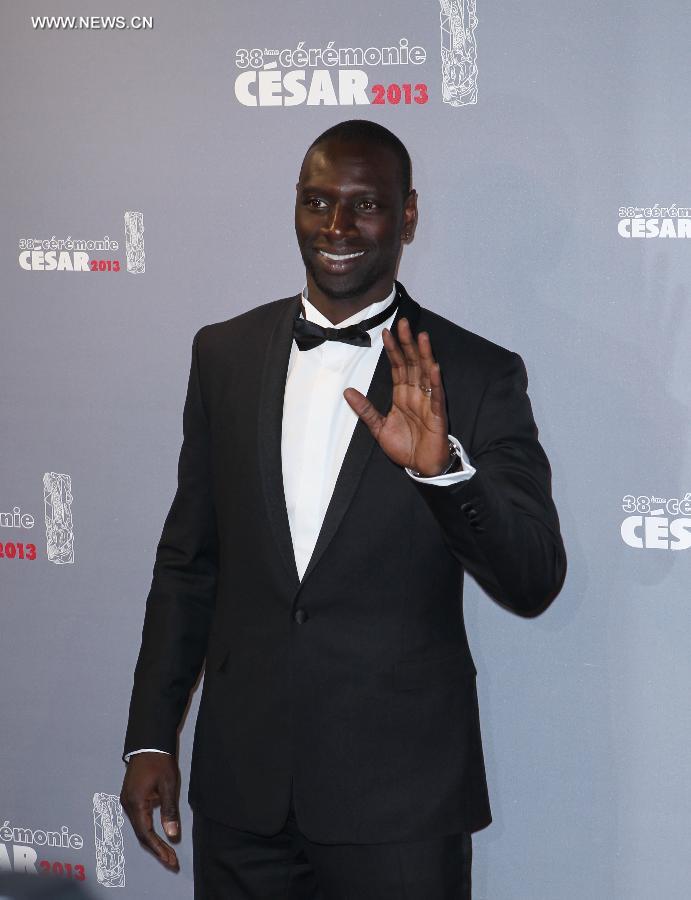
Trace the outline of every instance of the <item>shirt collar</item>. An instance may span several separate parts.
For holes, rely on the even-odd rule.
[[[391,293],[385,298],[370,305],[364,309],[359,311],[341,322],[336,326],[325,317],[319,311],[307,298],[307,286],[302,291],[302,300],[306,319],[323,327],[346,327],[376,315],[390,305],[394,298],[396,289],[394,284]],[[387,324],[384,322],[372,329],[370,333],[380,333]]]

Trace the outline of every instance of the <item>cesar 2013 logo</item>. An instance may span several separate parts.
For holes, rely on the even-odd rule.
[[[65,238],[58,238],[53,234],[50,238],[24,237],[19,239],[19,265],[24,271],[59,272],[121,272],[121,260],[114,255],[120,248],[120,242],[106,235],[100,240],[73,239],[70,234]],[[126,271],[131,274],[143,274],[145,270],[145,259],[143,215],[141,211],[128,210],[124,214],[125,248]]]
[[[324,46],[306,46],[303,40],[294,47],[269,47],[237,48],[235,55],[235,64],[240,73],[235,77],[234,90],[237,101],[245,107],[347,106],[360,105],[424,105],[431,98],[424,70],[417,70],[429,60],[426,49],[402,37],[386,46],[338,47],[331,40]],[[477,103],[477,50],[475,31],[477,25],[476,0],[440,0],[439,12],[442,102],[453,107],[461,107]],[[377,69],[377,83],[370,84],[368,70]]]
[[[691,547],[691,492],[687,492],[682,499],[642,495],[636,496],[629,494],[622,497],[622,509],[629,514],[623,521],[620,528],[622,539],[630,548],[641,549],[684,550]]]

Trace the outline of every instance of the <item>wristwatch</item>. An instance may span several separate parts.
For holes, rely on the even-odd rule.
[[[457,472],[461,470],[463,465],[463,460],[455,444],[450,439],[448,443],[449,449],[449,462],[447,465],[441,472],[434,476],[426,476],[419,472],[411,470],[412,474],[417,477],[430,478]]]

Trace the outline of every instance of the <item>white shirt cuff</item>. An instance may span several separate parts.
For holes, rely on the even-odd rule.
[[[134,751],[132,751],[124,756],[125,762],[129,762],[131,756],[146,752],[164,753],[165,754],[170,755],[167,751],[163,751],[158,749],[151,749],[147,748],[145,749],[141,749]]]
[[[463,467],[460,471],[450,473],[443,475],[429,477],[417,476],[408,468],[405,469],[409,476],[415,480],[423,483],[440,486],[452,484],[470,479],[475,474],[476,470],[470,463],[467,455],[461,443],[453,436],[449,434],[449,439],[454,445],[458,451],[462,459]]]

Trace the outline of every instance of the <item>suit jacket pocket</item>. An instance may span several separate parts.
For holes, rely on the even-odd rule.
[[[441,658],[416,661],[399,662],[394,668],[393,677],[394,689],[404,691],[416,690],[439,685],[452,685],[460,679],[476,676],[476,670],[468,651],[464,649],[456,653]]]

